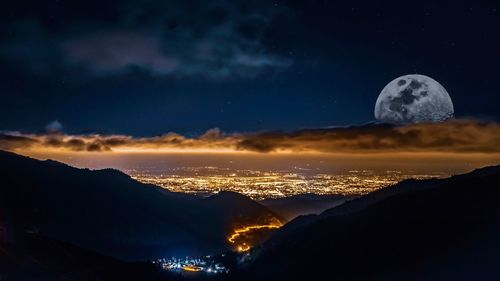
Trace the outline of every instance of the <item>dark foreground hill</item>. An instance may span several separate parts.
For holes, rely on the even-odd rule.
[[[453,280],[498,280],[500,273],[500,166],[477,170],[471,173],[442,180],[408,181],[329,210],[320,215],[303,217],[289,223],[263,246],[255,261],[240,273],[231,277],[235,280]]]
[[[169,192],[156,186],[143,184],[118,171],[109,169],[96,171],[74,168],[55,161],[40,161],[0,150],[0,213],[2,236],[10,242],[15,242],[17,235],[27,233],[40,233],[55,240],[68,242],[83,248],[127,260],[145,260],[160,257],[213,254],[229,250],[226,238],[235,225],[263,221],[269,219],[277,219],[275,215],[265,207],[242,195],[231,193],[223,193],[206,199]]]
[[[23,234],[18,236],[15,243],[4,243],[0,244],[0,279],[8,281],[17,280],[62,281],[68,280],[77,281],[100,280],[141,280],[148,281],[172,280],[172,277],[147,263],[127,263],[86,250],[67,243],[52,240],[39,234]]]

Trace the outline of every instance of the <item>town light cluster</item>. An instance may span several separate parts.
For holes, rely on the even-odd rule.
[[[176,273],[182,273],[197,272],[211,274],[215,274],[228,273],[229,269],[224,265],[213,260],[212,256],[207,256],[203,257],[195,258],[188,257],[182,258],[184,259],[174,257],[167,259],[163,258],[152,262],[156,265],[165,270]]]

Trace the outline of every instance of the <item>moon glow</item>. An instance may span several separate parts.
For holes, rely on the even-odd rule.
[[[454,111],[453,104],[449,95],[443,86],[433,79],[425,75],[413,74],[405,75],[395,79],[386,85],[378,97],[375,107],[375,118],[382,122],[396,124],[405,124],[425,122],[440,122],[453,117]]]

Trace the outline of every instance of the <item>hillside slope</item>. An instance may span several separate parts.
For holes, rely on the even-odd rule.
[[[500,272],[500,180],[500,166],[481,169],[468,174],[441,180],[403,182],[380,193],[357,199],[319,215],[300,218],[266,243],[255,261],[239,275],[235,275],[235,279],[256,280],[304,280],[308,278],[317,280],[495,280]]]
[[[226,239],[227,234],[231,232],[233,225],[251,223],[275,216],[272,212],[243,195],[233,194],[232,198],[237,197],[240,203],[236,204],[227,200],[214,200],[172,193],[158,187],[137,182],[121,172],[109,169],[92,171],[87,169],[77,169],[55,161],[41,161],[7,152],[0,151],[0,210],[4,216],[9,239],[15,239],[16,233],[31,232],[40,232],[52,239],[69,242],[84,248],[127,260],[143,260],[174,255],[178,256],[210,254],[221,252],[229,249]]]

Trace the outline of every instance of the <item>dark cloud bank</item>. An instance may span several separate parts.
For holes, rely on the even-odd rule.
[[[354,153],[428,152],[477,153],[500,153],[500,124],[493,122],[484,122],[473,120],[462,119],[438,123],[419,124],[403,126],[394,126],[381,124],[347,127],[303,130],[292,132],[265,132],[253,134],[225,134],[217,129],[212,129],[198,137],[190,138],[174,133],[169,133],[161,136],[145,138],[139,138],[123,135],[100,135],[96,134],[82,135],[69,135],[58,132],[42,134],[32,134],[16,132],[1,132],[0,137],[0,149],[19,151],[25,150],[90,152],[123,151],[188,151],[247,151],[263,153],[282,152]]]

